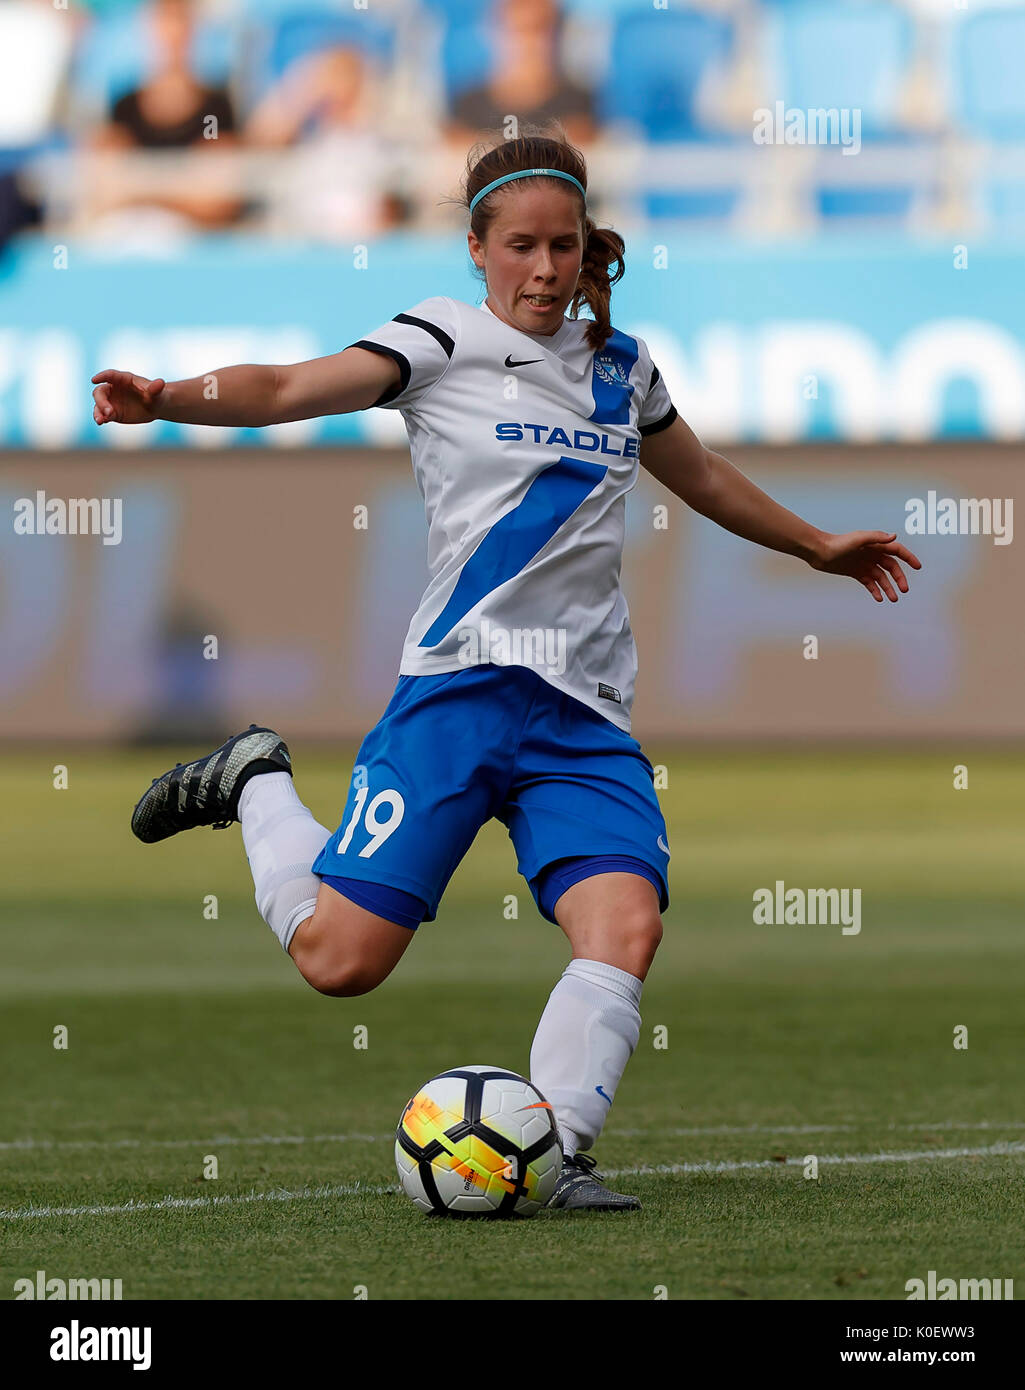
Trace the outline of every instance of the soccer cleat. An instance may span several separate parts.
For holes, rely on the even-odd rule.
[[[554,1208],[585,1210],[635,1210],[641,1207],[639,1199],[635,1196],[613,1192],[606,1187],[600,1174],[596,1172],[596,1161],[588,1154],[578,1153],[574,1156],[564,1155],[562,1172],[547,1206]]]
[[[144,843],[154,843],[191,828],[209,825],[224,829],[237,820],[239,797],[246,782],[257,773],[276,771],[292,772],[290,756],[285,742],[272,730],[251,724],[248,730],[230,738],[210,755],[186,764],[180,764],[154,781],[135,807],[131,823],[133,833]]]

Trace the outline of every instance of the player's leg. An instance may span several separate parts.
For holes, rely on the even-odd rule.
[[[201,760],[177,767],[156,780],[137,805],[132,820],[133,832],[148,844],[198,825],[224,826],[239,819],[255,887],[258,910],[307,980],[321,992],[342,996],[369,992],[393,970],[422,920],[432,920],[449,877],[492,810],[494,769],[482,765],[481,751],[510,752],[522,717],[523,692],[498,689],[482,704],[485,685],[496,686],[483,667],[436,676],[401,677],[386,711],[361,744],[341,823],[333,835],[316,821],[295,792],[287,747],[275,732],[253,726]]]
[[[495,805],[496,760],[509,759],[522,718],[523,691],[503,689],[499,673],[476,667],[436,676],[403,676],[383,717],[362,743],[339,827],[325,842],[311,867],[323,880],[314,913],[299,925],[287,947],[301,973],[323,993],[360,994],[375,987],[394,968],[422,921],[433,921],[449,878]]]
[[[373,912],[346,897],[328,884],[322,882],[313,914],[298,924],[287,948],[301,974],[318,991],[329,996],[348,997],[364,994],[376,988],[395,968],[414,936],[415,930]]]
[[[552,1205],[627,1210],[639,1206],[638,1199],[608,1192],[594,1173],[594,1161],[585,1153],[599,1137],[623,1074],[639,1038],[641,988],[662,935],[661,912],[668,906],[666,828],[653,787],[653,770],[635,740],[581,703],[550,689],[539,695],[518,749],[516,777],[502,814],[516,846],[520,865],[544,917],[562,927],[572,946],[572,958],[549,997],[531,1048],[530,1078],[552,1104],[568,1160]]]
[[[238,812],[244,845],[253,877],[258,910],[309,984],[322,993],[337,997],[365,994],[378,986],[393,971],[428,909],[423,901],[387,886],[388,867],[378,866],[383,884],[327,884],[313,867],[333,838],[300,801],[290,777],[281,772],[253,776],[240,794]],[[367,738],[358,757],[366,756]]]
[[[412,937],[414,898],[375,887],[376,897],[386,912],[406,922],[403,926],[343,896],[313,873],[312,864],[332,836],[299,799],[291,777],[291,759],[284,741],[272,730],[252,726],[206,757],[178,766],[154,781],[135,808],[131,828],[143,842],[152,843],[203,824],[222,828],[238,820],[253,879],[258,910],[308,981],[321,992],[334,995],[361,994],[373,988],[391,972]],[[406,911],[393,910],[399,898]]]
[[[552,904],[552,913],[569,940],[574,958],[601,962],[626,972],[643,983],[663,935],[658,889],[650,879],[635,872],[601,872],[573,881]]]
[[[564,1171],[550,1204],[557,1207],[622,1210],[639,1208],[637,1198],[610,1191],[595,1170],[595,1163],[588,1153],[600,1136],[622,1078],[640,1037],[642,984],[661,938],[660,897],[649,868],[637,860],[635,871],[626,871],[629,859],[585,858],[565,860],[542,875],[538,901],[545,915],[556,920],[570,941],[573,957],[554,987],[539,1022],[531,1049],[531,1079],[552,1104],[564,1149]],[[621,865],[616,872],[601,872],[609,862]]]
[[[631,872],[627,858],[580,857],[552,865],[541,877],[538,901],[544,915],[557,921],[570,942],[573,956],[551,995],[535,1035],[531,1058],[531,1077],[554,1105],[566,1153],[591,1149],[601,1132],[623,1075],[639,1039],[641,988],[662,936],[660,899],[651,870],[638,861]],[[618,862],[618,871],[602,871]]]

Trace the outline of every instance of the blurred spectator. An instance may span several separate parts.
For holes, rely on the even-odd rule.
[[[269,195],[269,229],[331,242],[354,237],[368,237],[385,231],[403,219],[402,205],[386,186],[387,143],[380,134],[380,87],[364,56],[354,48],[339,46],[304,56],[291,64],[253,113],[244,129],[249,146],[271,148],[296,147],[271,183]]]
[[[454,143],[467,145],[483,131],[501,127],[509,114],[526,123],[560,119],[571,142],[584,146],[595,138],[596,128],[593,93],[573,81],[563,72],[558,55],[563,20],[556,0],[497,0],[493,10],[494,34],[494,63],[488,82],[461,92],[452,103],[446,135]]]
[[[223,156],[239,144],[231,99],[226,89],[206,87],[193,73],[190,56],[194,24],[191,0],[151,0],[146,15],[151,45],[150,74],[140,87],[124,94],[114,104],[107,124],[93,132],[88,143],[98,152],[189,150],[191,156],[184,168],[148,167],[117,160],[106,161],[96,185],[90,189],[86,218],[91,232],[115,236],[138,234],[143,228],[157,236],[230,226],[240,218],[244,205],[238,191],[236,169]]]

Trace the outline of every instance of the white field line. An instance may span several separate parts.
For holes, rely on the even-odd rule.
[[[329,1143],[364,1142],[377,1143],[396,1138],[393,1131],[390,1135],[376,1135],[360,1133],[309,1135],[286,1135],[220,1136],[206,1139],[182,1140],[127,1138],[106,1141],[100,1140],[60,1141],[29,1139],[0,1142],[0,1151],[31,1151],[36,1150],[55,1151],[160,1148],[210,1148],[244,1145],[299,1145],[324,1142]]]
[[[959,1132],[1020,1130],[1025,1129],[1025,1122],[1017,1121],[1003,1123],[988,1121],[961,1123],[945,1121],[936,1123],[920,1122],[894,1122],[879,1125],[874,1122],[771,1126],[761,1125],[737,1126],[732,1125],[647,1129],[618,1129],[610,1132],[610,1137],[639,1137],[655,1134],[682,1137],[755,1134],[772,1135],[854,1132],[867,1130],[892,1132],[903,1131],[921,1131],[929,1133],[947,1131]]]
[[[223,1206],[240,1205],[262,1202],[288,1202],[305,1199],[318,1199],[328,1197],[394,1193],[400,1190],[397,1185],[374,1185],[353,1183],[234,1195],[202,1197],[166,1197],[152,1201],[130,1200],[121,1204],[72,1206],[34,1206],[0,1210],[0,1221],[8,1222],[25,1219],[51,1217],[131,1214],[181,1210],[210,1209]]]
[[[976,1157],[1025,1155],[1025,1141],[1015,1142],[999,1142],[987,1147],[899,1152],[882,1152],[853,1155],[815,1155],[819,1165],[896,1163]],[[695,1173],[719,1173],[770,1168],[803,1167],[805,1159],[800,1157],[789,1157],[781,1159],[682,1163],[661,1165],[641,1165],[627,1168],[602,1170],[604,1177],[614,1178],[630,1175],[665,1175]]]
[[[337,1134],[225,1136],[194,1140],[134,1138],[103,1140],[51,1140],[30,1138],[0,1142],[0,1152],[41,1150],[53,1151],[104,1150],[155,1148],[203,1148],[207,1150],[232,1146],[263,1146],[361,1142],[381,1143],[395,1140],[393,1133],[381,1135],[359,1133]],[[822,1133],[837,1133],[867,1130],[943,1132],[1005,1131],[1025,1129],[1025,1122],[1018,1121],[1003,1123],[987,1121],[963,1123],[946,1121],[935,1123],[890,1123],[885,1125],[844,1123],[813,1125],[673,1127],[609,1130],[607,1138],[650,1137],[655,1134],[670,1137],[689,1137],[735,1135],[792,1135]]]
[[[54,1207],[38,1206],[0,1210],[0,1221],[7,1222],[33,1218],[129,1214],[175,1210],[190,1210],[262,1202],[287,1202],[312,1198],[397,1193],[398,1185],[365,1185],[356,1183],[214,1197],[167,1197],[154,1201],[130,1201],[122,1204]],[[969,1157],[1009,1156],[1025,1154],[1025,1141],[1004,1143],[978,1148],[844,1155],[818,1155],[818,1164],[837,1165],[916,1162]],[[721,1173],[770,1168],[801,1167],[804,1159],[788,1158],[784,1160],[729,1161],[629,1167],[604,1171],[604,1176],[611,1178],[639,1175],[661,1175],[691,1173]]]

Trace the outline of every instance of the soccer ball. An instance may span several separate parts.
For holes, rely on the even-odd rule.
[[[425,1083],[405,1106],[396,1131],[395,1161],[404,1191],[422,1212],[457,1216],[530,1216],[547,1204],[562,1169],[561,1144],[551,1105],[527,1079],[501,1067],[470,1065],[450,1070]]]

